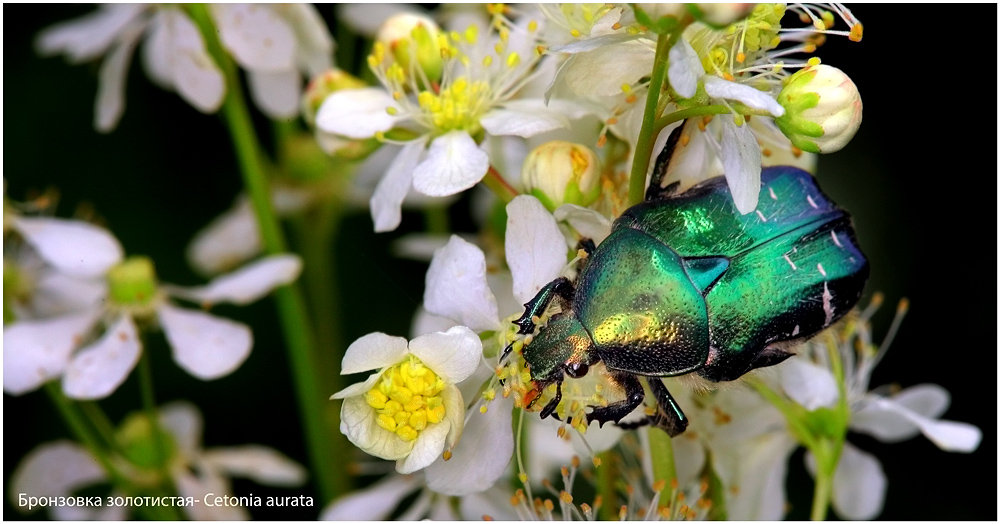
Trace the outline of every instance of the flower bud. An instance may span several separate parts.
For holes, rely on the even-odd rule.
[[[828,153],[840,150],[851,140],[859,128],[862,117],[862,102],[856,86],[844,72],[834,67],[821,64],[804,68],[790,77],[776,100],[787,110],[783,116],[775,119],[775,123],[797,148],[815,153]]]
[[[313,77],[307,87],[302,100],[302,114],[307,123],[311,126],[315,124],[315,117],[324,100],[331,94],[339,90],[362,88],[368,86],[365,82],[340,69],[331,69]]]
[[[561,141],[550,141],[534,149],[525,159],[521,174],[522,182],[527,190],[536,197],[551,211],[566,203],[586,206],[594,202],[600,196],[600,163],[595,153],[587,146]]]
[[[695,19],[702,22],[718,28],[724,27],[745,18],[753,12],[757,4],[751,3],[693,3],[687,4],[689,10],[695,15]]]
[[[405,75],[410,75],[411,57],[416,59],[417,65],[431,83],[439,81],[443,72],[443,60],[439,38],[443,37],[439,28],[433,20],[425,16],[408,13],[401,13],[388,18],[382,25],[377,34],[376,41],[390,51]]]

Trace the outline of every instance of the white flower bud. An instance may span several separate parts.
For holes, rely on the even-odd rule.
[[[775,119],[775,123],[797,148],[815,153],[828,153],[840,150],[851,140],[859,128],[862,118],[862,102],[856,84],[842,71],[834,67],[820,64],[804,68],[790,77],[778,97],[778,102],[787,110],[783,116]]]
[[[747,17],[754,9],[757,4],[753,3],[696,3],[690,4],[698,14],[695,18],[700,21],[716,27],[724,27]]]
[[[526,157],[522,169],[522,182],[526,190],[539,199],[549,210],[553,210],[564,204],[568,203],[586,206],[594,202],[600,196],[600,162],[596,154],[588,147],[573,143],[561,141],[550,141],[536,148]]]
[[[402,68],[403,73],[408,75],[410,71],[411,56],[416,59],[418,67],[422,70],[428,81],[435,82],[439,80],[443,72],[443,59],[439,38],[443,36],[438,25],[428,17],[411,13],[400,13],[385,20],[377,33],[376,41],[384,46],[394,57],[396,61]]]

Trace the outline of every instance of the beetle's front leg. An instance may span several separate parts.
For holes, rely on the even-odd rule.
[[[521,317],[512,322],[519,326],[518,334],[528,334],[534,331],[535,325],[533,318],[540,316],[546,309],[551,301],[555,296],[559,296],[568,302],[572,302],[575,291],[573,284],[566,277],[559,277],[545,286],[528,302],[524,304],[526,310]]]
[[[613,373],[610,377],[625,389],[625,399],[604,407],[594,407],[592,411],[587,414],[587,422],[597,421],[601,427],[605,423],[610,421],[616,423],[633,411],[641,404],[644,398],[644,391],[636,376],[632,374],[622,373]]]
[[[650,423],[662,429],[672,437],[676,436],[684,432],[688,424],[688,419],[678,405],[662,382],[662,379],[657,377],[647,377],[647,381],[653,394],[656,398],[659,409],[657,414],[651,417]]]
[[[554,398],[546,404],[540,413],[540,418],[544,419],[553,414],[561,400],[562,394],[561,390],[562,386],[562,379],[559,379],[556,383],[556,393]]]
[[[668,137],[663,149],[657,157],[655,161],[649,185],[646,192],[645,199],[647,201],[660,199],[671,195],[675,193],[679,186],[679,182],[675,182],[665,187],[661,187],[662,181],[665,176],[674,153],[679,142],[687,121],[682,121],[680,125],[674,129]]]

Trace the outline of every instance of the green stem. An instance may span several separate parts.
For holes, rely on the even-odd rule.
[[[144,351],[140,357],[139,370],[141,397],[144,411],[149,422],[156,454],[155,463],[161,465],[163,477],[169,479],[169,471],[167,471],[166,448],[155,400],[152,378],[152,369],[148,350]]]
[[[129,493],[131,484],[117,469],[112,463],[108,454],[101,445],[98,438],[79,410],[77,405],[64,396],[58,381],[51,381],[44,385],[47,393],[74,436],[83,443],[89,454],[95,458],[114,485]],[[176,520],[181,517],[159,513],[152,507],[138,507],[134,508],[147,519],[154,520]]]
[[[840,445],[823,438],[817,446],[811,449],[816,460],[817,467],[813,502],[811,510],[810,519],[814,521],[825,520],[832,493],[833,479],[842,446],[842,440]]]
[[[119,446],[113,425],[110,421],[105,413],[95,401],[78,402],[78,405],[85,416],[89,419],[103,439],[106,445],[114,452],[120,452]]]
[[[519,195],[518,191],[512,187],[494,167],[490,165],[487,175],[482,179],[482,183],[506,204],[510,202],[515,197]]]
[[[661,34],[658,39],[654,60],[654,64],[649,84],[643,118],[634,155],[632,169],[629,180],[629,202],[632,206],[642,201],[645,191],[646,176],[656,137],[653,133],[657,116],[657,106],[666,75],[669,49],[680,36],[680,31],[676,31],[669,37]]]
[[[334,253],[341,215],[339,202],[327,202],[315,212],[294,222],[299,248],[304,261],[303,279],[306,285],[306,295],[315,328],[314,361],[320,387],[325,391],[336,392],[347,386],[340,372],[340,359],[345,351],[340,322],[342,318],[337,280],[337,262]],[[323,407],[323,420],[330,439],[329,445],[334,449],[350,449],[350,443],[340,431],[340,403],[327,402]],[[335,471],[344,472],[348,471],[349,455],[344,453],[333,454],[327,467]],[[341,494],[351,488],[352,478],[344,473],[339,480]]]
[[[275,296],[284,333],[313,470],[316,476],[322,503],[328,502],[347,489],[346,474],[342,471],[334,471],[333,436],[327,429],[323,421],[323,414],[328,394],[319,388],[312,351],[312,336],[302,292],[295,283],[276,289]],[[199,26],[211,54],[224,73],[227,92],[222,109],[223,117],[230,132],[246,189],[251,199],[266,253],[275,254],[287,251],[287,244],[271,204],[269,187],[264,168],[262,153],[243,94],[235,65],[223,48],[205,4],[190,4],[186,7]]]
[[[609,450],[598,454],[600,461],[600,465],[597,469],[597,490],[602,499],[602,503],[598,511],[600,519],[605,520],[615,520],[619,518],[619,510],[616,483],[617,485],[616,454]]]
[[[648,433],[650,448],[650,454],[653,470],[653,481],[664,480],[669,488],[672,481],[677,478],[676,467],[674,457],[671,437],[664,431],[650,428]]]

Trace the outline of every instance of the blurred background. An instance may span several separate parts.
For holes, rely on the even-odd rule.
[[[858,84],[864,104],[864,120],[856,137],[844,150],[821,158],[817,177],[824,191],[853,214],[860,243],[871,261],[872,273],[862,304],[878,289],[887,301],[875,318],[875,340],[882,340],[901,297],[909,297],[911,308],[890,351],[874,373],[871,385],[937,383],[950,391],[953,404],[943,418],[972,423],[984,431],[980,449],[969,455],[945,453],[922,437],[891,445],[853,433],[850,442],[878,457],[889,480],[883,520],[996,520],[996,390],[996,308],[996,260],[989,239],[995,237],[996,201],[988,197],[996,192],[995,134],[987,132],[996,110],[981,82],[984,52],[995,47],[995,33],[968,27],[968,21],[996,19],[996,5],[924,6],[852,5],[866,32],[861,43],[831,36],[818,53],[824,62],[842,69]],[[186,286],[204,283],[185,262],[184,251],[193,234],[230,206],[242,186],[227,132],[218,116],[206,116],[149,82],[137,59],[129,69],[125,114],[114,132],[101,136],[92,127],[98,63],[70,66],[61,58],[39,58],[32,43],[40,28],[92,11],[91,5],[5,5],[4,175],[8,196],[18,201],[52,186],[59,190],[58,216],[71,217],[79,205],[90,206],[120,240],[128,255],[150,255],[161,280]],[[185,399],[197,404],[205,417],[205,447],[261,443],[278,449],[303,464],[308,464],[274,302],[268,298],[248,307],[216,307],[215,312],[250,324],[256,337],[252,355],[235,374],[206,383],[183,372],[174,363],[162,335],[149,337],[158,402]],[[421,302],[426,264],[392,257],[391,245],[397,238],[423,228],[423,215],[404,212],[403,225],[393,233],[375,235],[366,209],[347,215],[336,245],[345,343],[372,331],[407,336],[413,312]],[[18,397],[4,396],[4,483],[23,456],[38,444],[70,435],[43,391]],[[789,464],[790,519],[807,519],[813,486],[799,451]],[[135,375],[102,405],[114,422],[140,407]],[[312,485],[284,491],[238,480],[233,487],[238,495],[316,495]],[[251,507],[254,518],[315,519],[321,507],[276,511]],[[471,229],[466,197],[450,213],[455,230]],[[952,13],[966,27],[961,35],[943,34]],[[5,498],[4,519],[23,518]],[[325,5],[319,11],[334,28],[333,6]],[[266,120],[257,115],[263,142],[268,141]],[[977,126],[976,109],[983,108],[984,128]]]

